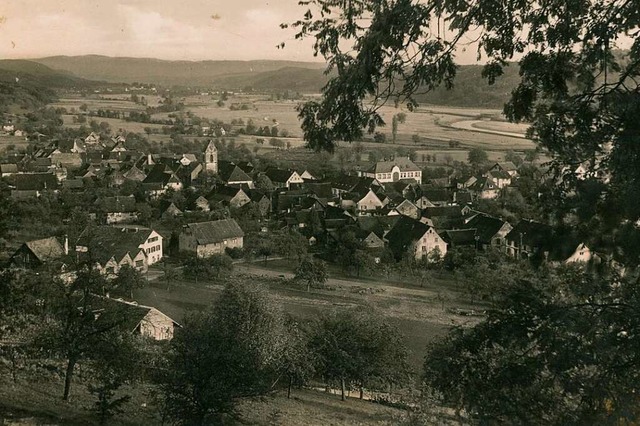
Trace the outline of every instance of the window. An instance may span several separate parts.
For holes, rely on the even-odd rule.
[[[135,265],[137,268],[142,267],[143,267],[144,263],[144,261],[142,260],[136,260]]]
[[[157,251],[161,251],[161,245],[158,245],[157,247]]]

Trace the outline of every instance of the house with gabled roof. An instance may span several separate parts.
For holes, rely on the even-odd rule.
[[[121,226],[108,226],[88,227],[81,234],[76,243],[76,253],[79,261],[87,261],[103,273],[110,276],[117,273],[122,266],[127,265],[145,273],[149,266],[160,261],[163,257],[163,237],[154,230],[145,227],[120,225]]]
[[[461,228],[463,224],[463,215],[461,206],[444,206],[442,207],[431,207],[423,209],[421,219],[422,222],[428,223],[440,230]]]
[[[419,191],[418,196],[415,200],[415,205],[422,209],[429,207],[436,207],[449,205],[452,203],[453,199],[452,193],[448,189],[442,188],[437,188],[421,185]]]
[[[513,228],[507,221],[481,213],[477,213],[465,219],[464,229],[475,229],[477,234],[479,247],[485,249],[492,247],[504,251],[506,248],[506,243],[505,238]]]
[[[94,204],[97,210],[96,212],[106,224],[111,224],[132,222],[138,219],[138,214],[135,197],[132,195],[128,196],[118,196],[99,198]]]
[[[251,202],[251,198],[249,196],[241,187],[225,186],[217,186],[206,198],[212,203],[221,203],[222,205],[234,208],[239,208]]]
[[[181,327],[177,322],[156,308],[118,299],[93,295],[89,295],[92,299],[90,306],[95,315],[97,321],[113,321],[128,332],[145,338],[149,338],[157,341],[168,340],[172,340],[176,328]]]
[[[468,229],[445,230],[441,234],[447,245],[449,249],[457,247],[465,247],[463,246],[478,248],[479,243],[477,234],[475,229],[472,228]]]
[[[579,263],[590,264],[588,263],[600,264],[603,260],[601,255],[592,250],[584,243],[580,243],[569,257],[564,260],[565,264]]]
[[[253,188],[254,184],[253,178],[247,174],[244,170],[233,162],[223,161],[219,161],[218,166],[218,175],[223,182],[230,186]]]
[[[259,212],[262,217],[266,217],[271,213],[272,209],[272,201],[270,197],[266,192],[259,190],[254,189],[245,191],[250,198],[252,203],[257,204]]]
[[[99,143],[100,141],[100,135],[94,132],[92,132],[84,139],[85,144],[90,145],[94,145]]]
[[[397,206],[393,209],[401,215],[409,217],[416,220],[420,219],[421,215],[421,209],[415,205],[415,204],[408,200],[404,200]]]
[[[123,173],[123,177],[128,180],[142,182],[146,179],[147,175],[147,174],[136,165],[134,164],[127,170]]]
[[[373,178],[381,183],[396,182],[402,179],[410,179],[420,184],[422,183],[422,170],[407,157],[398,157],[391,160],[379,161],[361,175]]]
[[[176,174],[169,167],[162,164],[157,164],[152,169],[142,183],[144,187],[152,197],[156,198],[165,193],[170,189],[177,191],[181,190],[183,188],[183,184]]]
[[[505,236],[506,246],[506,253],[511,256],[517,258],[530,258],[536,256],[547,257],[553,247],[553,235],[552,228],[548,225],[531,220],[523,219]]]
[[[485,176],[483,177],[478,177],[474,183],[468,187],[469,191],[475,194],[475,197],[479,199],[492,199],[497,198],[500,192],[500,188],[498,186],[491,178]]]
[[[40,197],[45,192],[57,192],[59,185],[58,180],[54,174],[48,173],[23,173],[8,176],[6,179],[10,189],[12,198],[23,198]]]
[[[226,219],[222,220],[196,223],[191,223],[184,225],[179,237],[179,251],[194,252],[199,257],[208,257],[217,254],[223,254],[227,248],[243,248],[244,233],[240,227],[234,219]]]
[[[22,244],[10,258],[10,264],[15,267],[33,269],[52,262],[60,260],[68,254],[68,240],[65,236],[64,245],[57,238],[52,237],[29,241]]]
[[[301,184],[305,183],[303,179],[295,170],[281,169],[273,167],[269,167],[265,172],[265,174],[271,181],[275,187],[280,188],[291,188],[292,185]]]
[[[508,161],[503,161],[505,162],[498,162],[493,165],[489,170],[490,171],[501,171],[506,172],[512,177],[517,177],[518,173],[516,165],[512,162]]]
[[[384,206],[382,202],[372,189],[368,189],[366,192],[362,193],[345,194],[341,201],[341,206],[346,209],[353,209],[357,215],[369,215],[380,209]]]
[[[396,223],[386,235],[385,239],[389,248],[393,253],[396,259],[400,259],[407,254],[417,260],[425,258],[431,253],[437,250],[442,257],[447,253],[447,244],[433,227],[405,216],[400,216]]]
[[[505,188],[511,185],[512,181],[512,176],[508,172],[501,170],[489,170],[484,176],[489,178],[496,184],[499,189]]]

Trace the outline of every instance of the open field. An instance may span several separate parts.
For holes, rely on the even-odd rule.
[[[96,111],[99,109],[106,109],[118,111],[141,111],[145,110],[145,106],[136,104],[130,100],[120,99],[106,99],[95,97],[78,97],[76,98],[61,98],[57,102],[50,104],[51,107],[58,108],[64,108],[70,111],[74,109],[79,112],[82,105],[86,105],[88,111]]]
[[[455,284],[447,277],[434,277],[426,282],[423,288],[406,277],[393,277],[389,279],[365,277],[358,278],[346,276],[336,268],[330,268],[330,278],[325,289],[314,289],[310,292],[288,281],[293,277],[291,262],[284,260],[268,262],[266,266],[261,262],[236,265],[234,275],[241,279],[249,279],[266,283],[277,301],[284,307],[285,311],[302,320],[310,320],[327,311],[357,306],[371,306],[379,310],[401,329],[406,338],[406,343],[411,352],[410,361],[416,372],[420,371],[428,342],[445,334],[452,325],[474,325],[480,318],[452,314],[451,309],[477,310],[479,305],[470,305],[466,297],[455,288]],[[208,307],[219,295],[223,287],[223,282],[205,282],[180,281],[172,284],[169,290],[162,280],[150,281],[149,287],[136,291],[135,298],[138,302],[156,307],[179,322],[189,310],[199,310]]]

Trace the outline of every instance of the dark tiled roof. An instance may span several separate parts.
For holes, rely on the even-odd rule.
[[[431,227],[417,220],[412,219],[405,216],[400,216],[400,217],[392,228],[385,237],[389,241],[389,246],[396,256],[401,256],[411,244],[421,238]]]
[[[58,259],[65,255],[64,248],[55,237],[50,237],[43,239],[35,240],[24,243],[35,256],[42,262]]]
[[[55,176],[50,173],[27,173],[23,174],[17,174],[7,177],[9,184],[15,187],[16,190],[27,191],[54,190],[58,188],[58,182]]]
[[[203,245],[221,242],[227,239],[234,238],[243,237],[244,233],[235,220],[231,219],[224,219],[224,220],[196,223],[191,223],[185,226],[193,233],[199,245]]]
[[[491,240],[507,222],[500,219],[483,214],[479,214],[470,219],[464,226],[465,228],[472,229],[476,229],[476,232],[479,237],[479,241],[486,244],[490,243]]]
[[[306,187],[309,192],[313,194],[319,198],[329,199],[333,198],[333,192],[332,194],[331,184],[326,182],[321,183],[317,183],[306,183]]]
[[[131,258],[136,256],[140,250],[139,246],[147,240],[152,230],[140,227],[136,228],[132,228],[113,226],[102,226],[98,227],[85,229],[79,238],[76,245],[87,247],[91,250],[91,256],[101,263],[107,262],[113,255],[119,262],[128,252]]]
[[[252,178],[246,173],[238,166],[234,163],[226,161],[219,161],[218,166],[218,173],[221,179],[226,182],[245,182],[252,181]]]
[[[522,238],[523,244],[533,247],[547,247],[551,245],[552,235],[552,228],[548,225],[533,221],[523,219],[506,235],[506,240],[515,242],[519,245]]]
[[[445,241],[453,246],[475,245],[476,241],[475,239],[476,235],[476,229],[472,228],[473,229],[453,230],[448,230],[444,231],[442,236]]]
[[[265,175],[273,182],[276,183],[286,183],[290,178],[294,172],[290,170],[276,168],[274,167],[270,167],[265,171]]]

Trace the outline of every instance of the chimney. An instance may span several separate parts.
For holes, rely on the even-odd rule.
[[[69,253],[69,246],[68,235],[65,234],[64,239],[64,251],[65,255],[68,255]]]

